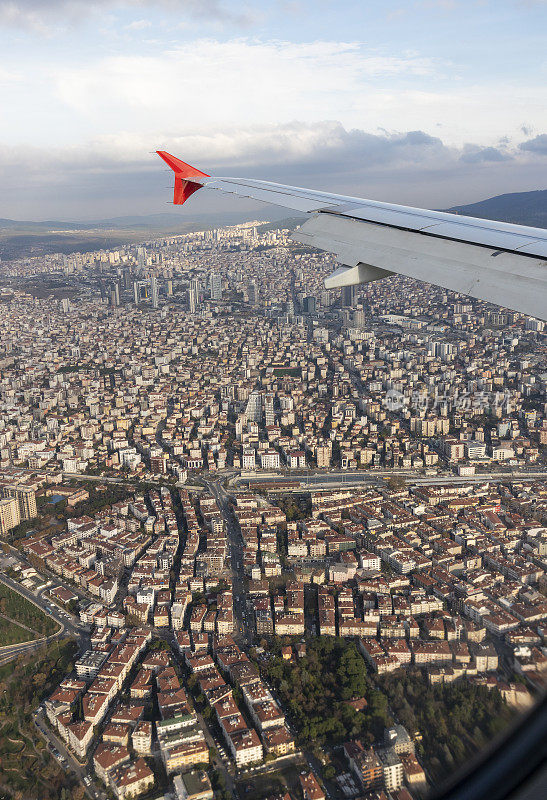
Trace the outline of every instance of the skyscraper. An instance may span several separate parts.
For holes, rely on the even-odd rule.
[[[245,411],[248,422],[256,422],[260,424],[262,420],[262,397],[259,391],[253,391],[249,396]]]
[[[355,285],[348,286],[342,287],[342,306],[352,308],[355,302]]]
[[[168,296],[172,296],[173,294],[173,283],[171,279],[170,278],[167,282],[167,294]]]
[[[247,292],[249,303],[256,304],[258,296],[257,285],[255,281],[253,281],[248,284],[247,288]]]
[[[210,293],[211,299],[217,301],[222,299],[222,279],[220,275],[216,272],[212,271],[209,276],[209,283]]]
[[[137,281],[133,281],[133,297],[135,305],[138,305],[139,303],[140,298],[139,285]]]
[[[156,275],[151,275],[151,291],[152,306],[155,310],[158,308],[158,288],[157,279]]]
[[[275,412],[274,407],[275,395],[272,393],[267,393],[264,399],[264,420],[266,426],[273,426],[275,423]]]
[[[190,288],[188,292],[188,298],[189,310],[192,314],[196,312],[197,306],[197,292],[195,288]]]
[[[144,247],[140,246],[137,249],[137,264],[140,271],[143,271],[146,261],[146,251]]]

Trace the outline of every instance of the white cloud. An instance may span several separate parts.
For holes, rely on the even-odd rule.
[[[390,56],[368,50],[356,42],[319,41],[299,44],[279,41],[263,41],[238,38],[225,41],[210,39],[197,40],[157,54],[109,57],[80,67],[51,68],[50,75],[57,98],[77,113],[89,119],[106,118],[111,129],[121,123],[126,127],[128,119],[141,130],[157,127],[171,127],[183,131],[200,126],[204,129],[225,124],[273,123],[297,118],[311,120],[328,109],[329,115],[354,121],[351,116],[361,116],[363,100],[370,96],[379,81],[408,81],[433,75],[438,66],[431,60],[418,55]]]
[[[200,39],[159,51],[156,46],[149,55],[135,54],[93,58],[77,65],[51,62],[41,64],[42,85],[34,67],[27,70],[27,95],[24,106],[13,120],[6,121],[6,133],[17,136],[19,124],[25,137],[33,126],[28,117],[37,106],[32,97],[34,92],[38,105],[47,97],[52,123],[40,126],[41,141],[64,139],[68,143],[84,129],[92,136],[106,129],[114,133],[134,129],[145,134],[163,130],[178,134],[256,125],[273,125],[298,119],[310,124],[324,117],[342,120],[346,126],[372,131],[423,130],[459,147],[468,141],[491,147],[502,135],[522,140],[522,119],[529,120],[535,129],[547,129],[547,85],[465,84],[454,66],[413,53],[398,56],[375,51],[357,42],[320,41],[300,43],[239,38],[226,40]],[[54,124],[58,118],[70,120],[68,125]]]
[[[152,23],[146,19],[139,19],[141,20],[136,20],[132,22],[126,26],[128,30],[142,30],[150,27]]]

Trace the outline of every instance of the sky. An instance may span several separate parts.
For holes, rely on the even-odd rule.
[[[0,218],[86,220],[177,211],[185,221],[202,212],[258,208],[202,191],[181,209],[170,205],[172,178],[153,151],[164,148],[208,173],[260,178],[357,196],[426,207],[444,208],[507,192],[547,189],[547,0],[238,0],[0,0]]]

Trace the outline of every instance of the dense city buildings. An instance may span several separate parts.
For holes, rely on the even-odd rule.
[[[333,268],[333,258],[291,243],[288,229],[250,224],[167,237],[115,250],[31,258],[1,264],[3,277],[19,277],[18,288],[4,288],[0,332],[0,531],[11,581],[47,609],[60,611],[80,649],[69,672],[42,703],[43,734],[98,797],[162,796],[203,798],[232,796],[302,798],[418,798],[495,732],[462,722],[461,744],[443,718],[452,712],[446,700],[436,744],[420,729],[421,711],[439,701],[438,686],[461,695],[463,708],[494,708],[501,721],[529,705],[545,685],[547,601],[547,364],[543,322],[401,278],[335,292],[324,291],[322,278]],[[261,785],[272,765],[283,778],[283,795]]]

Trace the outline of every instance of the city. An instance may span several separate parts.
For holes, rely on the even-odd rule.
[[[547,674],[547,429],[545,325],[542,321],[404,277],[328,291],[323,282],[335,265],[334,257],[290,240],[296,220],[267,224],[259,221],[157,237],[113,249],[28,256],[0,263],[0,539],[0,608],[5,625],[0,648],[2,783],[12,794],[29,789],[21,759],[31,757],[51,771],[46,782],[36,769],[32,784],[35,797],[241,798],[419,800],[472,757],[543,693]],[[17,704],[26,709],[25,720],[14,721]]]

